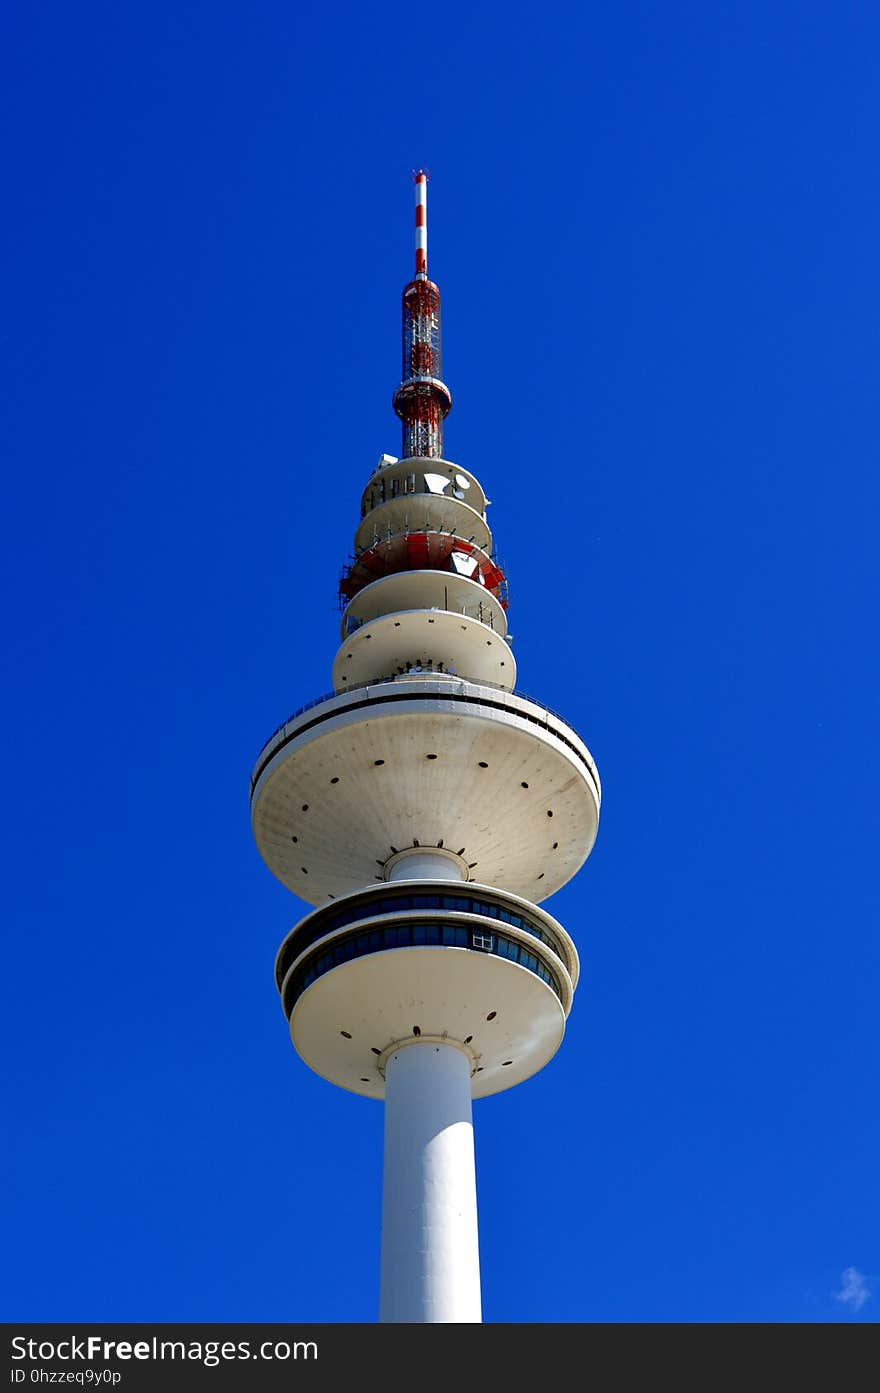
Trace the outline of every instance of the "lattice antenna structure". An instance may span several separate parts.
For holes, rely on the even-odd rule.
[[[393,397],[394,410],[403,423],[402,440],[402,457],[441,458],[443,454],[443,424],[452,404],[451,392],[442,380],[441,347],[441,298],[438,286],[427,277],[427,173],[420,169],[414,173],[415,201],[415,277],[404,288],[402,299],[402,380]]]

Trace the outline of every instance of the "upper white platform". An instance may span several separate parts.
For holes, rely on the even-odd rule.
[[[313,905],[355,890],[377,878],[389,855],[409,845],[446,846],[462,855],[479,880],[538,902],[565,884],[588,857],[597,832],[600,792],[595,765],[585,745],[564,720],[523,696],[452,678],[407,677],[353,690],[314,704],[286,723],[265,746],[255,769],[251,804],[254,835],[265,862],[284,884]]]
[[[463,541],[473,543],[487,552],[492,551],[492,535],[484,517],[467,503],[453,497],[425,493],[407,495],[386,501],[369,512],[361,522],[355,534],[354,547],[356,553],[360,553],[383,539],[400,533],[430,530],[455,534]]]
[[[403,674],[417,664],[429,671],[447,671],[475,682],[490,682],[511,690],[515,687],[516,666],[512,651],[503,638],[492,632],[479,620],[440,610],[419,608],[390,614],[362,626],[344,641],[333,664],[333,684],[336,691],[343,691],[349,687]]]
[[[341,624],[341,639],[345,639],[363,624],[388,614],[417,609],[439,609],[478,620],[503,638],[507,636],[507,616],[501,602],[483,585],[465,576],[446,571],[426,569],[400,572],[381,577],[359,590],[346,607]]]
[[[362,517],[386,501],[403,496],[415,497],[421,495],[446,496],[466,503],[479,514],[484,514],[488,503],[485,494],[476,477],[467,470],[447,460],[413,457],[377,467],[362,494],[361,513]]]

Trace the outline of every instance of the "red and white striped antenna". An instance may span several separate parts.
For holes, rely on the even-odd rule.
[[[427,274],[427,192],[428,172],[421,168],[413,172],[415,191],[415,277],[404,289],[402,306],[403,368],[402,380],[393,397],[394,410],[403,423],[402,458],[443,458],[443,422],[452,405],[451,395],[441,376],[440,290]]]
[[[427,277],[427,192],[428,172],[419,168],[413,174],[415,189],[415,271],[417,277]]]

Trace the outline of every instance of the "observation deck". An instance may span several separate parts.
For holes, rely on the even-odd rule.
[[[578,975],[578,958],[571,939],[555,919],[529,902],[489,886],[419,880],[366,889],[306,916],[285,939],[276,958],[276,981],[295,1048],[314,1071],[345,1089],[373,1098],[384,1097],[384,1067],[389,1053],[410,1042],[454,1044],[467,1055],[474,1098],[508,1089],[540,1069],[559,1048]]]
[[[600,786],[593,758],[575,731],[560,717],[531,699],[491,686],[446,676],[421,674],[370,684],[318,701],[286,722],[265,745],[253,772],[251,810],[254,835],[264,861],[281,882],[309,903],[320,904],[385,878],[384,867],[397,851],[413,846],[449,848],[464,860],[469,874],[535,902],[555,892],[573,876],[589,855],[598,826]]]

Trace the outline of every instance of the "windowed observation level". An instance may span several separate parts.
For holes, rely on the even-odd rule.
[[[494,920],[497,927],[507,925],[536,939],[561,961],[575,986],[579,971],[578,958],[571,939],[553,918],[524,899],[481,885],[456,886],[445,882],[411,884],[406,882],[366,889],[311,913],[289,933],[278,952],[275,969],[277,988],[281,991],[291,968],[313,944],[340,930],[379,916],[429,916],[433,920],[460,914],[474,915]]]
[[[558,1045],[577,981],[578,959],[571,939],[554,919],[528,902],[489,887],[421,881],[401,882],[361,892],[306,916],[286,937],[276,959],[275,980],[296,1048],[308,1058],[310,1047],[322,1056],[318,1071],[341,1086],[369,1096],[382,1096],[384,1053],[407,1039],[457,1039],[470,1058],[474,1097],[490,1093],[536,1071]],[[381,1011],[350,989],[352,976],[385,969]],[[448,1000],[445,982],[451,968],[463,984],[459,1000]],[[414,973],[422,983],[418,997],[411,994]],[[393,981],[400,983],[397,1000],[387,987]],[[543,1028],[534,1032],[535,1015]]]
[[[337,936],[287,976],[282,993],[282,1002],[288,1021],[298,996],[320,976],[345,962],[369,953],[403,947],[439,946],[471,948],[477,951],[494,953],[510,961],[517,962],[537,974],[562,1000],[564,991],[559,974],[545,965],[541,957],[531,952],[528,945],[498,931],[489,931],[489,926],[471,921],[459,922],[451,916],[423,921],[416,917],[404,917],[391,924],[371,920],[358,931]]]

